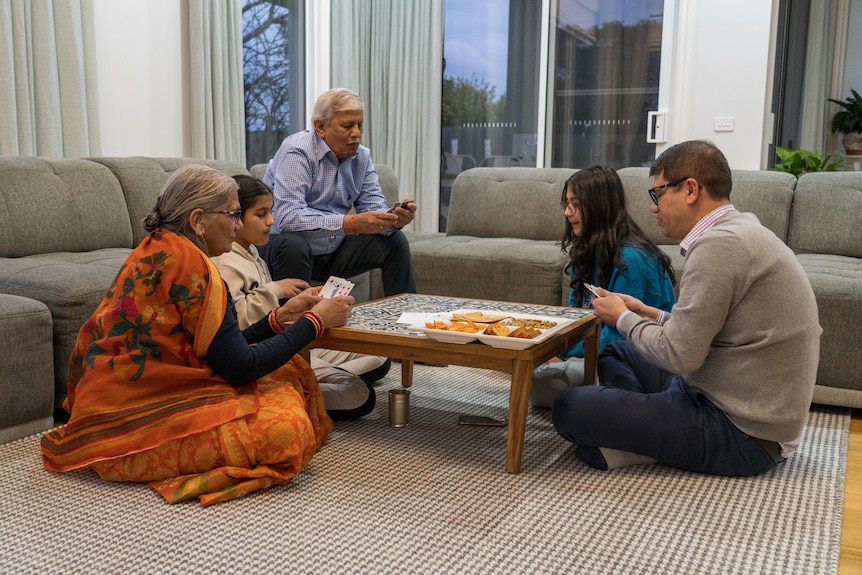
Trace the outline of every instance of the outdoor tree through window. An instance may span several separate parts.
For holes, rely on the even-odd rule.
[[[274,155],[283,139],[289,134],[302,129],[304,118],[303,96],[304,92],[304,18],[301,0],[245,0],[243,7],[243,59],[246,126],[246,161],[248,166],[269,161]]]

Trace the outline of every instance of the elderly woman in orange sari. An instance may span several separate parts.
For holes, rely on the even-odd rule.
[[[41,443],[45,468],[56,472],[90,466],[105,480],[147,482],[171,503],[198,497],[203,505],[210,505],[291,480],[305,467],[332,429],[314,373],[297,353],[327,328],[345,324],[350,314],[353,297],[322,299],[317,288],[308,289],[245,330],[239,329],[231,296],[210,257],[229,251],[242,222],[235,180],[216,170],[196,164],[177,169],[168,179],[145,223],[149,235],[131,252],[99,306],[78,334],[64,407],[71,414],[67,425],[45,435]]]

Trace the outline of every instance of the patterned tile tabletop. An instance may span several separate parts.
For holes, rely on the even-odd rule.
[[[528,304],[493,302],[482,300],[455,299],[450,297],[415,294],[405,294],[395,297],[376,301],[356,306],[346,327],[367,330],[407,333],[413,333],[407,324],[396,323],[403,313],[444,313],[461,309],[520,314],[531,314],[579,320],[590,314],[590,310]]]

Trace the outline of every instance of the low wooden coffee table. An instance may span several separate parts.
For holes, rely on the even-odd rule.
[[[397,358],[402,361],[402,386],[409,387],[412,383],[413,361],[452,364],[512,373],[509,402],[506,470],[512,474],[520,471],[533,369],[562,351],[583,340],[585,344],[585,382],[595,382],[601,323],[589,310],[564,307],[510,303],[416,294],[403,294],[368,302],[355,306],[352,316],[345,326],[328,330],[310,346]],[[523,350],[503,349],[476,342],[463,344],[439,342],[410,330],[409,325],[396,323],[403,313],[432,313],[452,311],[459,309],[473,309],[557,317],[575,321],[552,336]]]

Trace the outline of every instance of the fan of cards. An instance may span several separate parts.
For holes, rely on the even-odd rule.
[[[345,279],[333,276],[330,276],[319,293],[318,295],[324,298],[329,298],[349,295],[355,284]]]
[[[597,287],[589,283],[584,282],[584,286],[595,296],[600,297],[598,293],[597,292]]]

